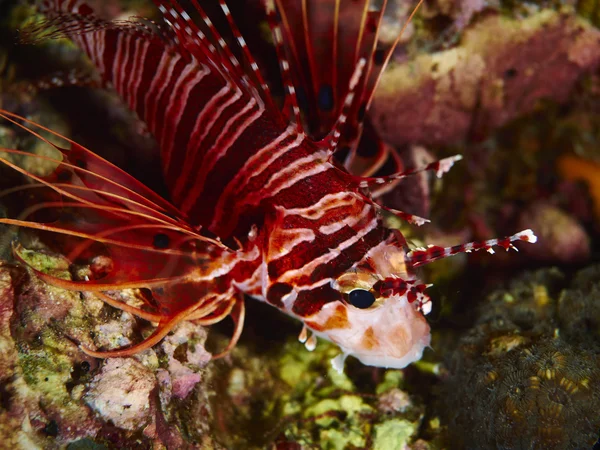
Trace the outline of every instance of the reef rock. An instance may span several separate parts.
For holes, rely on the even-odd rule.
[[[579,273],[569,288],[562,289],[565,278],[556,270],[546,270],[527,275],[513,282],[508,289],[495,292],[482,307],[482,313],[477,323],[462,339],[449,364],[450,372],[441,401],[454,408],[444,408],[448,424],[448,432],[457,448],[479,449],[488,448],[533,449],[576,449],[591,448],[598,441],[600,425],[600,343],[597,332],[592,331],[597,320],[600,286],[599,268],[594,266]]]

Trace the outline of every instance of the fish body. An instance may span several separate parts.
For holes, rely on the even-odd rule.
[[[45,280],[71,289],[94,291],[101,299],[120,307],[106,292],[119,287],[150,287],[158,307],[129,311],[160,324],[152,337],[132,348],[89,353],[99,356],[127,355],[158,342],[180,320],[196,320],[209,325],[231,313],[237,324],[234,342],[243,324],[243,294],[262,300],[301,320],[312,332],[341,346],[342,357],[334,362],[338,370],[345,355],[352,355],[369,365],[400,368],[420,358],[431,337],[424,315],[432,308],[423,283],[415,277],[416,266],[456,253],[501,245],[508,249],[515,240],[536,241],[529,229],[503,240],[409,251],[401,234],[384,226],[384,208],[373,201],[368,189],[396,181],[418,170],[375,179],[351,174],[331,158],[342,145],[355,150],[362,130],[362,121],[384,64],[375,44],[382,11],[371,11],[368,2],[311,1],[265,2],[287,94],[283,108],[278,107],[224,1],[219,2],[244,59],[236,58],[197,2],[193,1],[195,20],[176,2],[156,1],[165,22],[165,28],[139,23],[118,24],[96,19],[91,8],[81,1],[54,0],[42,2],[50,23],[71,37],[89,56],[102,76],[144,121],[159,143],[164,176],[171,199],[166,201],[91,152],[71,142],[71,150],[60,149],[64,157],[58,168],[68,173],[66,186],[47,179],[37,180],[47,187],[74,200],[78,208],[100,214],[106,222],[94,227],[61,223],[45,230],[85,240],[71,245],[71,259],[82,258],[96,241],[109,247],[111,263],[99,278],[81,282],[62,282],[40,273]],[[449,158],[419,169],[445,173],[458,158]],[[300,88],[308,98],[308,108],[301,111],[295,94]],[[421,219],[398,211],[386,210],[417,224]],[[315,340],[303,332],[300,339],[312,347]],[[12,222],[19,225],[43,229],[29,221]],[[329,44],[315,44],[330,36]],[[76,178],[85,188],[74,188]]]

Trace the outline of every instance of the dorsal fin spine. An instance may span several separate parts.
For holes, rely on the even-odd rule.
[[[287,114],[286,109],[291,108],[297,131],[302,134],[303,129],[296,91],[290,73],[290,65],[285,52],[281,28],[277,19],[275,7],[273,0],[264,0],[263,3],[267,17],[268,22],[272,32],[272,36],[280,66],[281,76],[286,92],[286,96],[283,108],[284,114]]]
[[[305,45],[308,58],[309,65],[313,91],[318,93],[318,89],[315,65],[314,53],[309,33],[310,33],[308,21],[308,8],[306,0],[302,0],[302,22],[304,34]]]
[[[180,48],[193,55],[193,52],[190,46],[196,44],[193,48],[198,48],[208,59],[212,64],[214,69],[221,73],[231,84],[244,90],[248,91],[262,103],[262,100],[246,82],[243,87],[241,81],[245,75],[239,66],[239,62],[235,58],[227,46],[225,42],[219,34],[210,20],[196,1],[192,0],[192,3],[197,10],[206,26],[207,26],[212,37],[217,43],[219,48],[215,47],[208,37],[194,22],[177,0],[169,0],[171,7],[167,7],[166,1],[162,0],[154,0],[162,14],[166,22],[170,24],[177,35],[178,35],[181,42]],[[185,33],[192,39],[186,39]],[[174,22],[169,21],[169,15],[172,20]],[[234,63],[235,60],[237,67]]]
[[[246,42],[235,22],[225,0],[218,0],[222,10],[225,15],[231,30],[242,52],[244,58],[251,71],[254,76],[256,82],[255,85],[264,101],[268,104],[270,108],[276,109],[267,83],[261,73],[258,65],[251,53]]]
[[[387,0],[384,0],[381,10],[379,12],[379,16],[377,19],[377,26],[375,31],[375,35],[372,46],[369,53],[370,57],[368,63],[364,84],[363,98],[361,100],[361,105],[363,102],[368,110],[369,105],[377,84],[377,78],[372,86],[369,86],[369,82],[373,69],[375,52],[377,51],[377,46],[384,12],[387,5]],[[384,71],[386,67],[382,67],[380,73]],[[358,122],[362,125],[362,120]]]
[[[222,37],[219,33],[210,19],[196,0],[190,1],[200,16],[201,19],[208,28],[211,35],[218,45],[217,51],[221,51],[225,56],[221,60],[224,65],[229,66],[230,70],[242,78],[246,76],[240,68],[239,61],[235,57]],[[179,3],[175,0],[171,0],[171,3]],[[190,18],[190,22],[192,22]]]
[[[158,0],[154,0],[155,3],[163,16],[163,20],[168,24],[178,37],[180,43],[179,48],[183,50],[186,47],[184,43],[185,39],[184,31],[193,40],[198,39],[202,45],[198,46],[203,53],[213,62],[219,58],[216,48],[207,38],[204,32],[198,28],[185,11],[181,7],[178,2],[171,2],[173,8],[167,8],[164,1]],[[179,23],[181,20],[185,25],[183,28]],[[215,64],[218,68],[219,64]]]
[[[347,120],[347,115],[355,100],[355,91],[364,72],[364,68],[366,64],[365,58],[361,58],[357,63],[349,83],[349,89],[344,101],[343,105],[335,125],[325,139],[329,141],[328,145],[331,153],[335,151],[341,135],[341,130]]]
[[[339,22],[339,18],[340,0],[335,0],[335,5],[333,25],[333,34],[332,39],[333,43],[332,58],[333,61],[337,61],[338,47],[339,42],[338,41],[339,31],[338,33]],[[332,94],[334,99],[336,99],[338,95],[337,88],[338,81],[338,77],[337,64],[332,64],[332,77],[333,81],[332,86]]]
[[[358,43],[362,42],[363,37],[365,28],[365,25],[368,17],[369,5],[369,1],[365,1],[364,5],[363,14],[361,20],[361,25],[359,28],[359,34],[357,38]],[[359,57],[360,47],[360,45],[356,45],[355,52],[354,61],[357,61]],[[371,64],[370,62],[369,65]]]
[[[398,45],[401,38],[414,17],[416,13],[424,2],[424,0],[419,0],[419,1],[413,10],[401,29],[392,45],[388,51],[382,65],[382,68],[377,77],[372,88],[370,90],[368,98],[366,100],[366,108],[368,109],[373,99],[375,91],[381,79],[382,75],[390,60],[393,54],[395,49]],[[385,0],[383,5],[382,11],[384,11],[387,4],[387,0]],[[378,26],[378,33],[380,27]]]

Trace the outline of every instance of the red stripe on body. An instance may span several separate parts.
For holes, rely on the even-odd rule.
[[[217,161],[211,171],[206,174],[205,189],[198,198],[189,214],[195,220],[204,220],[206,224],[211,226],[211,231],[225,237],[232,235],[238,223],[238,218],[242,209],[248,209],[241,206],[245,196],[262,187],[261,181],[252,179],[253,169],[248,170],[242,180],[236,177],[243,166],[259,149],[263,148],[277,138],[281,133],[269,128],[270,122],[259,119],[246,129],[232,145],[226,155]],[[222,197],[231,183],[237,186],[226,197]],[[253,224],[246,224],[240,227],[246,230]],[[218,215],[222,218],[216,221],[212,220]],[[250,180],[254,181],[254,186],[249,184]],[[268,176],[265,174],[261,179]],[[198,162],[202,164],[202,159]]]

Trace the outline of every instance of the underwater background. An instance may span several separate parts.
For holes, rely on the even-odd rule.
[[[95,299],[44,284],[14,260],[12,246],[18,230],[0,225],[0,449],[153,449],[198,448],[233,449],[599,449],[600,445],[600,4],[595,0],[562,1],[427,0],[411,24],[384,75],[369,114],[370,125],[410,166],[459,153],[464,159],[440,180],[420,175],[404,181],[385,197],[392,206],[432,219],[421,229],[398,223],[412,247],[432,243],[447,245],[533,228],[539,243],[519,246],[519,252],[463,255],[431,264],[421,275],[432,287],[433,312],[429,316],[433,341],[422,360],[401,371],[367,367],[350,357],[342,375],[329,365],[339,349],[321,339],[312,353],[296,340],[302,324],[265,305],[247,299],[247,322],[239,344],[226,359],[210,362],[210,350],[222,347],[232,329],[227,323],[207,329],[185,322],[155,347],[129,358],[94,359],[79,351],[78,343],[94,340],[124,346],[148,334],[150,326]],[[121,102],[115,92],[100,87],[91,65],[71,41],[56,38],[35,44],[19,42],[18,30],[42,19],[29,2],[0,0],[0,107],[47,126],[97,152],[160,193],[164,193],[157,146],[143,124]],[[271,72],[277,68],[259,0],[229,4],[244,33],[265,44],[264,62]],[[150,1],[90,1],[103,17],[158,16]],[[70,276],[72,269],[60,253],[42,249],[20,254],[27,262],[50,273]],[[0,124],[0,146],[44,153],[48,147],[5,121]],[[381,39],[394,39],[415,4],[392,0]],[[0,190],[14,186],[19,178],[3,167],[0,171]],[[0,191],[0,215],[11,206],[4,204]]]

